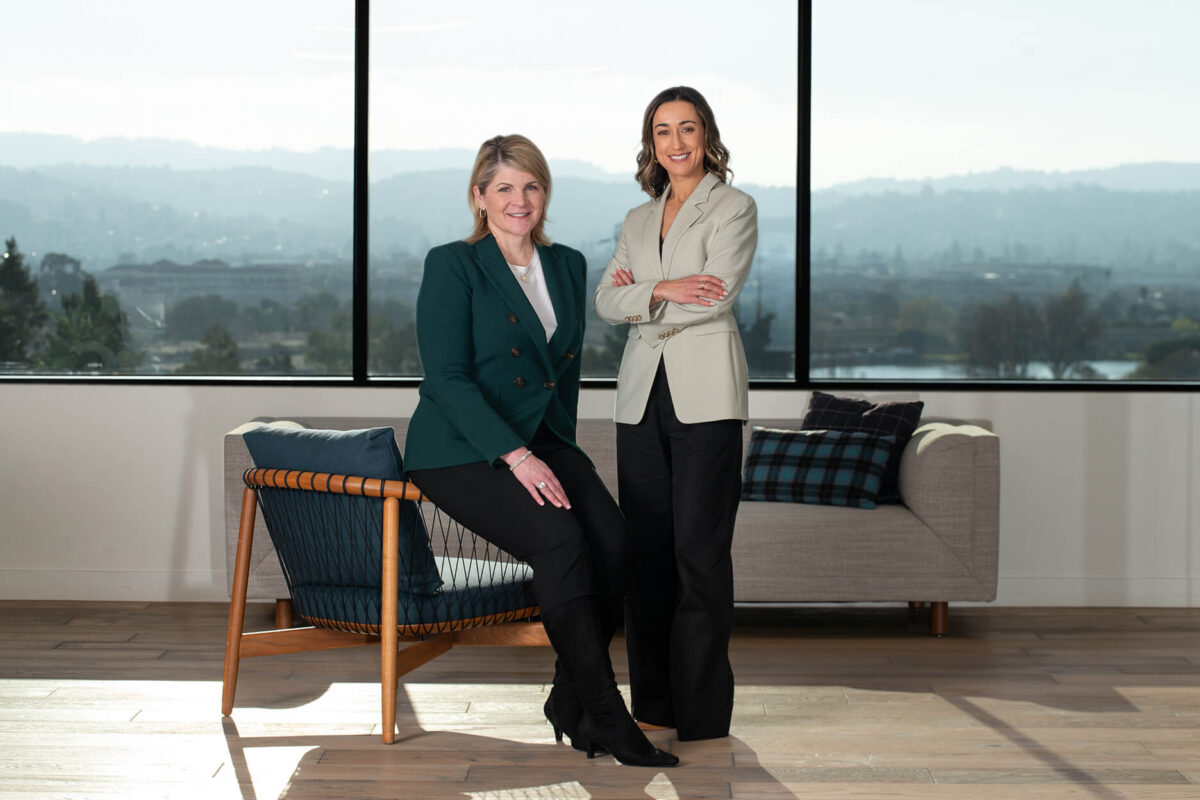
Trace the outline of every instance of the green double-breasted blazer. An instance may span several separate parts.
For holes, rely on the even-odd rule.
[[[405,468],[413,471],[482,461],[496,466],[500,456],[528,443],[542,422],[560,438],[574,447],[584,324],[586,261],[580,252],[559,244],[537,247],[557,322],[554,336],[547,342],[544,327],[507,264],[491,234],[474,244],[458,241],[433,248],[426,257],[416,312],[417,336],[424,376],[406,437]]]

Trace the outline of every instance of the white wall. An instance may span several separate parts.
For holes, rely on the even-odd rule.
[[[0,599],[225,600],[222,494],[222,436],[227,430],[257,415],[408,415],[416,403],[416,389],[0,384]],[[999,603],[1009,605],[1200,606],[1200,429],[1200,396],[1183,393],[1056,393],[1010,392],[925,392],[926,414],[990,419],[1001,438],[1002,489]],[[801,415],[808,392],[754,392],[750,408],[755,417]],[[611,391],[584,391],[580,416],[605,418],[611,410]]]

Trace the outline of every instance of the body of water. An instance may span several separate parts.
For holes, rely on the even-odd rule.
[[[899,365],[884,364],[880,365],[862,365],[812,369],[813,377],[870,380],[906,380],[917,381],[960,380],[968,378],[963,365],[946,364]],[[1136,361],[1095,361],[1088,364],[1105,380],[1119,380],[1126,378],[1141,363]],[[1029,379],[1042,380],[1052,380],[1052,374],[1047,364],[1035,362],[1030,364],[1028,375]]]

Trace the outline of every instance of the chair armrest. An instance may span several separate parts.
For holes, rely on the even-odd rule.
[[[998,554],[999,480],[999,439],[997,435],[977,425],[933,422],[918,427],[900,459],[899,492],[904,504],[951,548],[973,576],[995,588]]]

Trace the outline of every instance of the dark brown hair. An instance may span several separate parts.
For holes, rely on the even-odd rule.
[[[642,145],[637,157],[636,179],[644,190],[653,198],[661,197],[668,183],[667,171],[656,160],[653,136],[653,118],[659,107],[665,103],[675,101],[685,101],[691,103],[695,108],[704,132],[704,169],[714,174],[724,182],[729,182],[734,172],[728,167],[729,151],[721,141],[714,114],[704,97],[695,89],[685,86],[677,86],[662,90],[648,105],[644,114],[642,129]]]
[[[468,189],[468,201],[475,218],[474,231],[465,241],[472,243],[479,241],[490,233],[486,218],[479,214],[474,195],[474,188],[478,187],[481,194],[485,193],[500,166],[505,165],[531,174],[542,186],[545,196],[541,217],[531,231],[531,240],[538,245],[549,245],[550,241],[544,232],[551,191],[551,179],[549,167],[543,154],[531,140],[519,134],[492,137],[482,144],[477,154]]]

